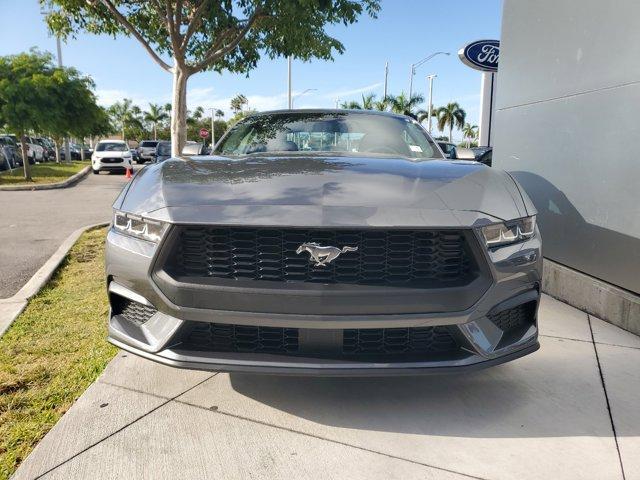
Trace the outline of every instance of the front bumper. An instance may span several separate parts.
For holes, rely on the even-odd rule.
[[[122,235],[111,230],[107,238],[107,278],[112,308],[109,321],[109,340],[115,345],[145,358],[176,367],[207,370],[309,375],[354,376],[443,373],[481,369],[516,359],[538,349],[537,308],[539,301],[542,262],[539,235],[523,243],[486,253],[493,283],[470,308],[455,312],[415,314],[351,315],[314,315],[244,312],[197,308],[175,304],[165,296],[153,279],[153,265],[156,254],[156,245]],[[335,334],[341,335],[349,329],[445,328],[454,337],[459,348],[451,352],[425,358],[360,358],[322,355],[312,352],[293,355],[274,353],[248,353],[204,350],[185,347],[185,331],[203,323],[297,329],[303,335],[318,338]],[[502,331],[492,319],[496,315],[522,305],[530,305],[532,313],[528,321],[513,331]],[[132,322],[114,307],[121,298],[155,309],[150,318],[143,323]]]

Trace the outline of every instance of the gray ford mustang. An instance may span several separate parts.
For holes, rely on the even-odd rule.
[[[334,375],[379,375],[452,372],[486,367],[515,359],[539,349],[537,323],[542,264],[541,239],[535,223],[535,209],[522,188],[505,172],[474,162],[447,160],[420,124],[407,117],[379,112],[335,110],[294,110],[255,114],[236,125],[222,138],[210,156],[171,159],[142,169],[114,202],[114,219],[107,238],[106,272],[110,304],[109,340],[119,347],[155,361],[179,367],[226,371]]]

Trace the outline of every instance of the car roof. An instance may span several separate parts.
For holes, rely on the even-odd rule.
[[[105,140],[101,140],[97,143],[120,143],[125,144],[128,143],[122,140],[114,139],[115,140],[103,139]]]
[[[278,110],[274,110],[254,113],[247,116],[246,118],[265,115],[307,113],[342,114],[374,115],[405,119],[407,118],[411,119],[412,118],[405,115],[385,111],[361,109],[282,109]]]

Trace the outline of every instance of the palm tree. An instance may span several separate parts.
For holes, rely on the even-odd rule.
[[[424,97],[418,94],[412,95],[410,99],[403,93],[397,96],[389,95],[386,100],[391,108],[392,112],[409,116],[416,119],[416,114],[414,111],[418,105],[424,101]]]
[[[375,102],[373,104],[373,109],[375,110],[382,111],[386,111],[388,108],[388,101],[387,97]]]
[[[113,124],[116,125],[121,132],[123,141],[125,139],[125,131],[127,124],[131,123],[135,118],[136,110],[133,109],[140,109],[133,105],[131,99],[124,98],[122,102],[117,102],[109,107],[108,112]]]
[[[214,113],[216,118],[221,119],[225,115],[223,110],[219,109],[216,109]]]
[[[365,96],[363,93],[362,98],[362,108],[366,110],[372,110],[374,109],[376,94],[372,93],[370,93]]]
[[[464,127],[462,129],[463,136],[466,138],[467,148],[469,148],[471,140],[475,140],[477,138],[478,128],[476,125],[470,125],[469,123],[465,123]]]
[[[421,123],[424,121],[429,119],[429,111],[427,110],[421,109],[416,112],[416,119]],[[437,109],[433,108],[432,104],[431,115],[433,117],[437,116]]]
[[[243,111],[245,105],[248,105],[248,100],[245,95],[241,94],[237,95],[231,99],[230,103],[230,107],[232,111],[236,114],[237,114]]]
[[[449,142],[452,142],[452,131],[454,127],[461,128],[464,126],[466,116],[466,112],[461,108],[457,102],[451,102],[445,106],[438,108],[436,114],[438,125],[438,130],[443,131],[448,125],[449,129]]]
[[[358,109],[358,110],[362,109],[362,107],[359,102],[353,100],[351,101],[345,101],[340,104],[340,108],[345,109]]]
[[[168,115],[163,107],[159,105],[150,103],[149,105],[149,109],[144,115],[144,120],[152,124],[153,130],[154,140],[157,140],[157,124],[167,119]]]

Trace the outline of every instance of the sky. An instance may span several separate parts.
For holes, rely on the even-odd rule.
[[[327,31],[345,45],[345,53],[330,61],[293,62],[292,80],[295,108],[334,107],[337,101],[361,100],[362,94],[373,93],[382,98],[385,62],[389,63],[388,89],[390,94],[408,93],[410,65],[437,51],[451,52],[451,56],[439,55],[417,69],[412,90],[427,97],[427,75],[435,74],[433,103],[437,107],[455,100],[466,110],[468,123],[478,124],[481,73],[462,64],[456,52],[470,41],[486,38],[499,40],[503,0],[381,0],[382,8],[376,20],[365,16],[353,26],[330,26]],[[63,44],[62,53],[64,66],[72,66],[93,78],[99,103],[107,106],[129,97],[144,110],[150,102],[163,104],[171,101],[172,76],[160,68],[133,38],[81,34]],[[220,108],[229,114],[229,100],[240,92],[249,99],[249,107],[260,111],[287,107],[287,61],[283,58],[277,60],[263,59],[248,77],[239,74],[204,72],[191,77],[188,86],[188,107]],[[3,24],[0,34],[0,55],[16,54],[34,47],[56,54],[56,41],[48,32],[37,0],[1,0]],[[462,138],[458,131],[453,137]]]

